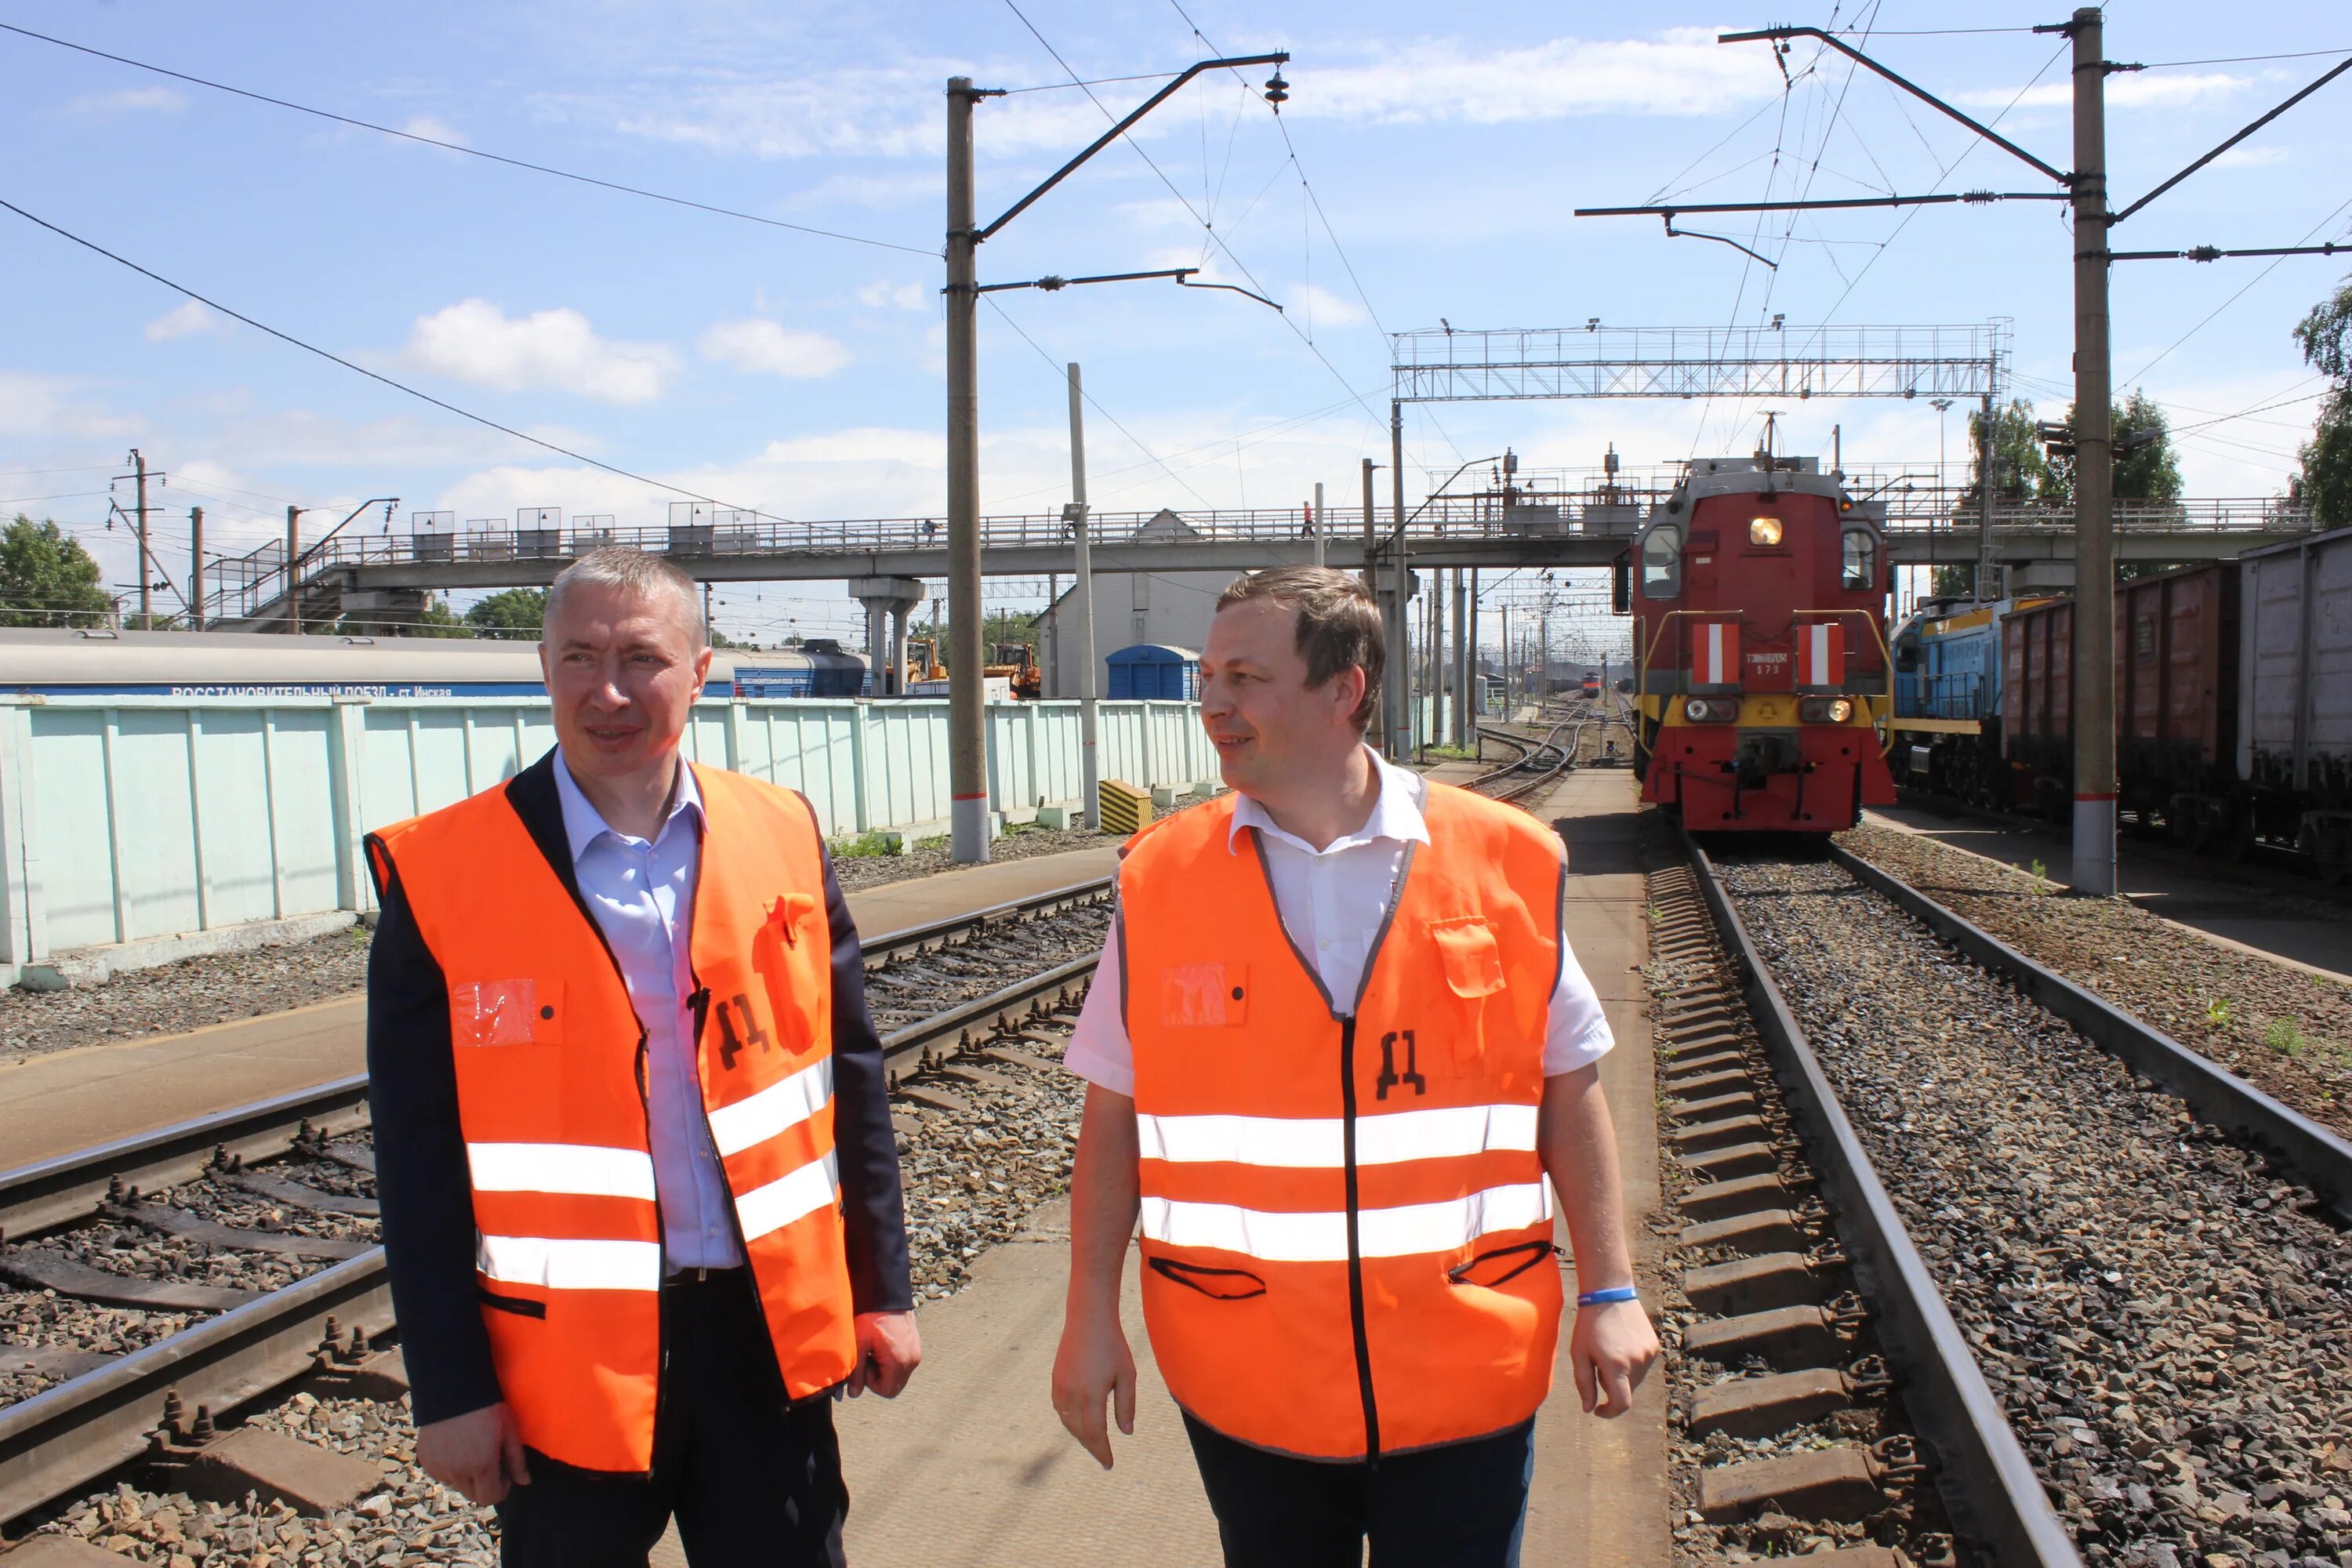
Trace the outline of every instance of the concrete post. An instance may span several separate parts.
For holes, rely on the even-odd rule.
[[[200,632],[205,629],[205,533],[203,507],[192,507],[190,510],[192,539],[191,581],[189,592],[190,629]]]
[[[2113,619],[2114,595],[2108,225],[2104,117],[2103,13],[2094,6],[2078,9],[2072,18],[2074,120],[2075,403],[2076,606],[2074,637],[2075,709],[2074,829],[2071,883],[2081,893],[2105,897],[2116,892],[2116,785]]]
[[[946,352],[948,393],[948,493],[950,851],[954,864],[983,864],[990,858],[984,713],[984,662],[978,492],[976,322],[976,222],[972,138],[973,84],[968,77],[955,77],[947,85]]]
[[[909,617],[914,605],[900,605],[893,607],[891,614],[892,627],[888,649],[888,677],[887,696],[906,696],[907,647]]]
[[[1069,509],[1075,549],[1074,586],[1079,669],[1082,821],[1088,831],[1099,831],[1099,792],[1100,773],[1098,698],[1100,673],[1096,649],[1093,581],[1083,432],[1081,375],[1077,363],[1068,364],[1068,405],[1071,435],[1072,499]]]

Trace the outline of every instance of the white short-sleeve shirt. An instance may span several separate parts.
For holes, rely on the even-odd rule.
[[[1239,834],[1246,827],[1258,830],[1276,910],[1297,952],[1311,958],[1326,993],[1347,1007],[1358,994],[1369,953],[1392,900],[1410,845],[1430,842],[1423,811],[1427,785],[1418,774],[1393,765],[1368,749],[1380,790],[1365,824],[1319,851],[1276,826],[1257,802],[1244,795],[1237,802],[1228,839],[1229,853],[1246,853]],[[1090,988],[1066,1054],[1066,1067],[1092,1083],[1130,1098],[1134,1090],[1132,1047],[1122,1018],[1115,976],[1119,973],[1118,931],[1112,925],[1097,973],[1107,981]],[[1571,950],[1563,952],[1559,981],[1549,1004],[1542,1065],[1548,1077],[1577,1070],[1603,1056],[1615,1043],[1598,997]]]

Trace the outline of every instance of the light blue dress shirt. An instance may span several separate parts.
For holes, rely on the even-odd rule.
[[[740,1267],[744,1260],[734,1229],[731,1199],[704,1112],[696,1049],[690,939],[703,826],[702,807],[692,770],[680,758],[677,785],[656,838],[650,843],[613,830],[582,792],[558,750],[554,768],[564,827],[581,893],[616,959],[636,1015],[646,1032],[650,1144],[668,1269]]]

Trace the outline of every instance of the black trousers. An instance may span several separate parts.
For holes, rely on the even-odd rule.
[[[1268,1452],[1219,1434],[1186,1414],[1184,1419],[1209,1500],[1217,1520],[1226,1568],[1362,1568],[1365,1540],[1370,1543],[1370,1568],[1517,1568],[1533,1459],[1532,1420],[1496,1436],[1396,1456],[1383,1456],[1377,1465],[1325,1463]]]
[[[785,1396],[748,1268],[675,1275],[665,1288],[662,1306],[669,1359],[663,1376],[653,1472],[649,1478],[616,1478],[561,1464],[531,1450],[527,1460],[532,1480],[498,1505],[502,1563],[510,1568],[643,1568],[674,1514],[685,1552],[697,1568],[844,1568],[842,1531],[848,1505],[829,1398],[819,1397],[792,1407]]]

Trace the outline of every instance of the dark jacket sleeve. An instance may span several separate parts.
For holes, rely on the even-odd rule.
[[[907,1311],[913,1305],[900,1173],[882,1050],[866,998],[861,950],[854,921],[826,854],[824,887],[831,934],[835,1141],[844,1205],[846,1258],[855,1311]]]
[[[472,1192],[460,1121],[446,977],[418,929],[394,868],[372,841],[370,859],[382,911],[371,949],[368,979],[367,1049],[382,1232],[416,1423],[423,1426],[496,1404],[502,1397],[478,1298]]]

